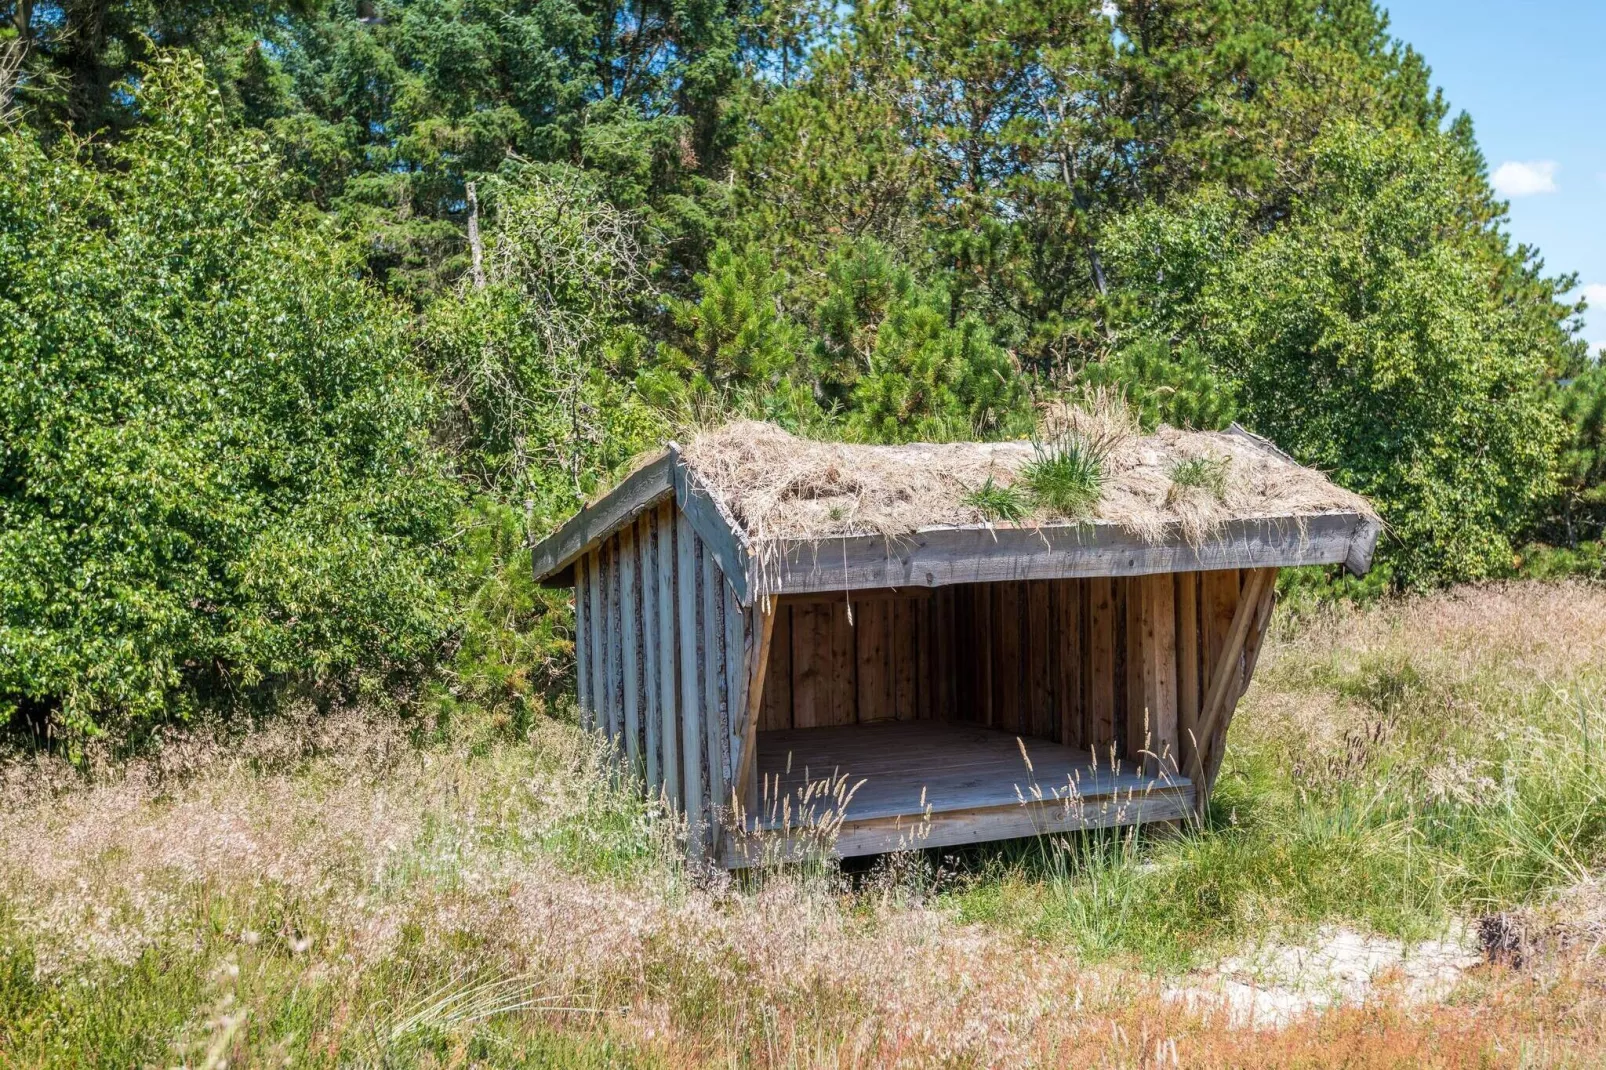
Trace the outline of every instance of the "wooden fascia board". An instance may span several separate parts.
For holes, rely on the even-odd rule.
[[[532,565],[536,580],[544,584],[566,586],[573,582],[563,583],[574,560],[590,547],[627,523],[674,491],[673,473],[678,459],[678,451],[673,445],[664,453],[633,473],[599,500],[587,506],[532,548]]]
[[[750,559],[745,533],[730,515],[719,498],[694,471],[679,458],[678,449],[672,448],[674,459],[672,474],[675,497],[680,510],[687,518],[693,530],[708,548],[720,570],[731,585],[740,604],[747,606],[753,603],[748,571]]]
[[[1306,516],[1231,520],[1198,546],[1191,546],[1174,531],[1157,543],[1112,524],[1011,527],[966,526],[925,529],[906,537],[856,536],[782,542],[775,555],[765,557],[763,594],[771,595],[888,587],[933,587],[964,583],[1152,574],[1234,568],[1277,568],[1319,564],[1368,563],[1377,531],[1375,519],[1353,511]]]

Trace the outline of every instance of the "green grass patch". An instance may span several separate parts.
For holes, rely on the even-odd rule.
[[[975,509],[988,521],[1003,522],[1015,522],[1024,518],[1030,510],[1030,499],[1016,487],[998,484],[990,474],[982,485],[969,492],[961,499],[962,503]]]
[[[1202,490],[1219,501],[1225,496],[1227,475],[1230,463],[1230,459],[1198,455],[1173,461],[1170,474],[1174,487]]]
[[[1037,505],[1046,512],[1063,518],[1074,519],[1087,515],[1101,496],[1105,480],[1104,466],[1109,450],[1077,432],[1066,432],[1049,442],[1036,444],[1034,457],[1021,470],[1022,479],[1031,491]]]

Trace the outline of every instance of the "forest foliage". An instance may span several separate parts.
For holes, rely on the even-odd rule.
[[[878,441],[1030,434],[1035,403],[1095,387],[1119,387],[1148,424],[1246,425],[1377,502],[1389,525],[1382,552],[1395,582],[1413,587],[1509,574],[1535,539],[1588,562],[1606,521],[1606,378],[1580,340],[1573,284],[1509,238],[1467,115],[1452,116],[1422,56],[1395,38],[1371,0],[864,0],[860,3],[540,0],[11,1],[0,9],[0,715],[83,730],[303,687],[359,689],[435,666],[453,693],[483,688],[523,709],[563,667],[561,605],[516,574],[517,546],[556,523],[638,452],[680,428],[743,411],[809,433]]]

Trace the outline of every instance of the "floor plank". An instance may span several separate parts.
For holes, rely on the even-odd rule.
[[[922,813],[922,798],[935,814],[1017,804],[1022,800],[1065,798],[1074,795],[1089,800],[1191,786],[1185,776],[1154,780],[1131,768],[1112,770],[1102,755],[1096,765],[1088,752],[1037,738],[1018,740],[1015,735],[971,724],[917,721],[758,733],[757,762],[764,789],[760,804],[764,827],[776,827],[779,799],[792,799],[789,812],[795,815],[810,782],[816,785],[811,798],[819,798],[821,781],[843,778],[854,790],[844,820],[855,821]]]

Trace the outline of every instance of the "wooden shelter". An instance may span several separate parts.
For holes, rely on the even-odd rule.
[[[1013,483],[1034,454],[1027,443],[881,447],[802,442],[767,424],[735,424],[654,457],[533,548],[534,571],[544,584],[575,588],[578,699],[583,718],[610,738],[649,791],[686,814],[690,851],[734,868],[820,849],[847,856],[1185,817],[1196,810],[1219,768],[1228,721],[1253,671],[1281,567],[1339,563],[1366,571],[1381,526],[1367,504],[1244,431],[1107,438],[1107,486],[1089,518],[1027,517],[1013,524],[989,523],[972,503],[983,478]],[[1221,489],[1201,496],[1177,485],[1178,463],[1202,456],[1226,475]]]

